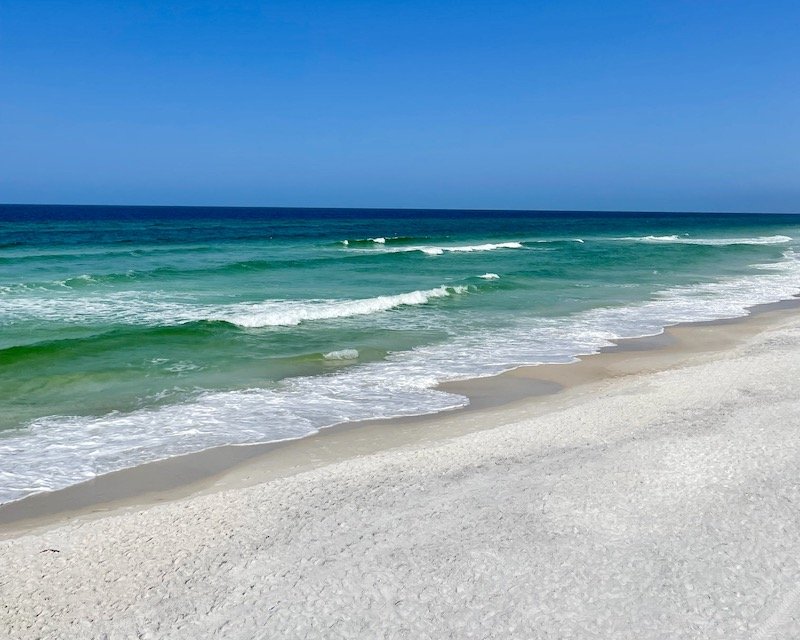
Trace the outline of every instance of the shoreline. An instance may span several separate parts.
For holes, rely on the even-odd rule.
[[[286,441],[257,444],[225,445],[120,470],[56,491],[37,493],[0,506],[0,541],[74,522],[94,519],[200,495],[253,486],[362,456],[412,446],[421,446],[517,422],[565,406],[577,396],[590,392],[597,384],[632,375],[669,370],[696,359],[707,360],[780,323],[800,310],[800,297],[749,307],[747,315],[726,319],[676,324],[657,335],[614,340],[613,345],[566,364],[522,365],[493,376],[442,383],[437,388],[468,397],[469,405],[436,413],[344,423],[323,428],[316,434]]]
[[[745,640],[800,637],[800,438],[797,382],[800,378],[800,314],[775,309],[743,322],[672,329],[676,344],[665,349],[601,354],[584,366],[560,367],[595,380],[547,397],[463,414],[449,423],[461,430],[483,426],[483,430],[386,449],[388,434],[406,434],[414,428],[359,430],[380,435],[381,450],[251,486],[264,464],[241,465],[203,495],[83,520],[77,519],[39,532],[2,541],[0,626],[13,638],[255,638],[360,638],[378,635],[389,638],[652,638]]]

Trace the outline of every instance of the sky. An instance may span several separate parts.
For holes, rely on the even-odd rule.
[[[681,0],[476,2],[467,0],[225,2],[0,0],[0,202],[20,203],[648,210],[800,212],[800,1]]]

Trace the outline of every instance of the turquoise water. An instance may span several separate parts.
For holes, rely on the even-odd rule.
[[[342,421],[438,411],[463,404],[465,399],[433,390],[438,381],[493,374],[517,365],[568,361],[606,346],[611,338],[652,334],[675,322],[739,316],[751,305],[786,298],[800,291],[799,216],[423,211],[307,210],[0,206],[0,502],[72,484],[101,473],[147,461],[227,443],[261,442],[301,437]]]

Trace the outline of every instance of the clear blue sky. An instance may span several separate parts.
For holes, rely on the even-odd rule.
[[[599,209],[800,211],[800,2],[734,0],[459,2],[428,0],[389,1],[225,2],[0,0],[0,202]]]

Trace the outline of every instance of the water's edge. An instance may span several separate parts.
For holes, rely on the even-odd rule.
[[[0,539],[21,535],[35,528],[50,526],[72,519],[184,498],[197,493],[218,491],[235,486],[244,486],[294,474],[352,457],[493,427],[485,421],[470,428],[436,429],[438,423],[470,422],[466,417],[521,404],[530,409],[530,401],[559,395],[563,390],[587,382],[578,378],[570,383],[553,382],[575,374],[580,363],[597,363],[608,357],[624,357],[645,352],[662,352],[673,348],[680,353],[681,345],[672,334],[674,329],[713,328],[728,325],[744,325],[765,314],[794,314],[800,307],[800,297],[749,307],[747,315],[718,320],[681,323],[667,327],[661,334],[614,340],[614,345],[569,364],[523,365],[493,376],[443,383],[437,388],[468,397],[469,405],[436,413],[335,424],[309,436],[277,442],[220,446],[114,471],[59,490],[34,494],[0,506]],[[556,367],[561,375],[547,376]]]

